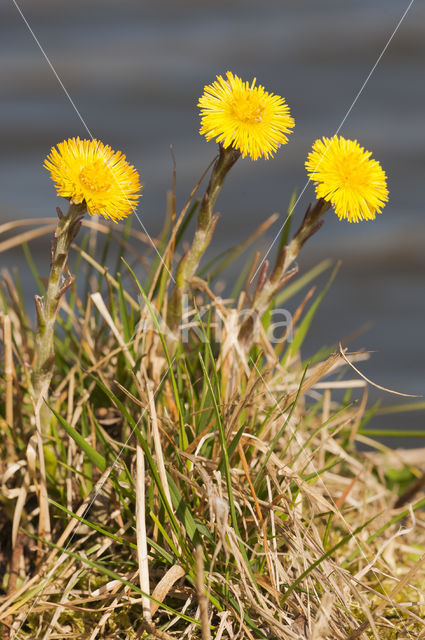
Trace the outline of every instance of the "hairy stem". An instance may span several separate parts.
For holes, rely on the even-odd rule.
[[[209,183],[202,200],[198,214],[196,231],[190,248],[180,261],[176,273],[176,282],[169,301],[167,323],[171,331],[176,331],[180,325],[183,311],[182,304],[183,294],[188,290],[191,280],[195,274],[201,259],[211,240],[218,219],[218,215],[213,215],[213,210],[218,196],[221,190],[225,177],[240,156],[240,152],[232,148],[225,149],[220,145],[219,156],[213,167]]]
[[[35,345],[35,362],[32,374],[32,386],[33,400],[40,413],[40,425],[42,434],[46,436],[49,432],[50,412],[44,401],[48,399],[48,392],[54,369],[54,335],[56,319],[61,297],[73,282],[73,278],[69,273],[67,265],[69,248],[81,225],[81,221],[86,209],[85,205],[70,204],[68,212],[64,216],[58,208],[59,220],[52,243],[50,272],[45,297],[35,296],[35,300],[37,315],[37,333]],[[66,279],[62,278],[65,271],[67,272]]]

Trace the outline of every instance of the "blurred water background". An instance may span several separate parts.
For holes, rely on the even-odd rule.
[[[215,235],[214,254],[238,243],[275,210],[284,216],[293,188],[303,189],[306,179],[304,160],[315,138],[334,134],[409,3],[398,0],[360,0],[350,3],[333,0],[284,0],[110,1],[18,0],[18,4],[92,134],[124,152],[141,173],[145,191],[139,212],[147,231],[154,236],[160,229],[165,205],[165,194],[171,183],[172,164],[169,147],[172,143],[177,165],[177,200],[180,207],[200,174],[215,154],[216,146],[200,137],[196,102],[204,86],[229,69],[248,80],[255,76],[270,91],[286,96],[296,123],[295,133],[272,161],[238,161],[217,204],[222,215]],[[324,229],[310,241],[299,264],[302,271],[327,256],[344,263],[320,310],[304,348],[306,358],[323,344],[332,344],[369,322],[370,327],[351,344],[376,351],[369,362],[360,364],[363,371],[379,384],[413,394],[425,393],[425,237],[424,182],[425,156],[425,4],[418,0],[412,6],[342,128],[340,134],[357,139],[379,159],[389,178],[390,202],[375,222],[348,225],[329,213]],[[68,137],[88,134],[12,1],[6,0],[0,6],[0,221],[55,215],[56,195],[42,163],[51,146]],[[371,425],[405,429],[424,428],[424,411],[395,414],[374,419]],[[35,286],[25,262],[21,247],[0,255],[1,267],[20,266],[26,296],[30,299]],[[37,264],[47,266],[45,241],[33,244]],[[371,389],[371,398],[390,405],[403,400]],[[314,192],[310,184],[296,210],[299,220]],[[260,248],[265,250],[279,227],[277,222]],[[424,442],[401,440],[395,443],[410,446]],[[228,276],[236,277],[236,267]]]

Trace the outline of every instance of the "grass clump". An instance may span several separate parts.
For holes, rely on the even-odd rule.
[[[423,499],[417,499],[418,471],[410,461],[399,470],[383,456],[360,454],[355,443],[365,440],[367,385],[347,366],[368,356],[336,348],[322,350],[309,362],[302,362],[301,349],[307,332],[314,329],[314,314],[337,270],[333,270],[325,289],[317,292],[312,280],[330,268],[329,261],[298,277],[295,259],[306,241],[319,229],[332,202],[321,199],[309,208],[297,232],[290,237],[289,224],[284,227],[274,264],[249,259],[231,295],[224,299],[215,294],[215,279],[268,227],[268,221],[247,241],[198,270],[217,223],[213,208],[227,173],[241,153],[221,146],[205,194],[196,201],[197,186],[178,215],[174,190],[169,194],[164,231],[142,255],[140,245],[149,239],[127,223],[112,230],[103,222],[81,219],[81,210],[72,211],[85,230],[78,245],[72,232],[65,250],[74,256],[73,279],[66,260],[53,251],[53,268],[63,267],[65,284],[56,291],[50,317],[43,304],[52,282],[36,272],[29,245],[23,245],[39,289],[37,328],[20,292],[19,282],[5,269],[1,289],[4,350],[2,392],[1,568],[0,618],[4,639],[63,638],[105,639],[166,638],[330,639],[425,637]],[[28,233],[11,224],[5,249],[52,231],[50,218]],[[54,355],[40,352],[39,341],[45,320],[53,320]],[[273,322],[280,301],[288,305],[283,325]],[[34,369],[49,382],[35,391]],[[71,214],[60,214],[56,238]],[[118,247],[115,269],[110,267],[113,247]],[[196,227],[192,242],[188,230],[192,218]],[[302,303],[290,303],[302,291]],[[244,132],[244,149],[251,142]]]

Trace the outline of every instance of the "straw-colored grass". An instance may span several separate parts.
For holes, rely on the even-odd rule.
[[[51,387],[52,430],[44,445],[50,531],[40,526],[42,489],[34,414],[29,388],[35,337],[31,309],[26,309],[17,280],[4,270],[1,291],[4,382],[0,382],[3,414],[1,421],[0,565],[4,573],[0,594],[0,618],[4,639],[111,639],[160,638],[329,640],[425,638],[425,498],[409,489],[420,475],[416,463],[407,458],[397,466],[389,456],[359,453],[356,443],[370,441],[364,428],[368,419],[366,382],[348,366],[346,359],[360,367],[367,354],[325,350],[307,363],[300,358],[306,331],[314,331],[314,312],[323,297],[312,288],[314,280],[329,264],[296,277],[279,294],[292,313],[293,327],[276,345],[267,336],[269,310],[265,311],[256,335],[237,312],[250,304],[253,294],[248,283],[259,257],[250,260],[228,300],[214,295],[214,278],[250,244],[245,242],[209,265],[209,272],[191,279],[188,314],[184,319],[187,341],[170,336],[165,327],[171,270],[181,246],[185,222],[198,207],[190,199],[179,218],[172,209],[175,200],[172,196],[164,232],[155,243],[167,264],[141,253],[141,233],[88,220],[83,223],[89,232],[73,247],[76,281],[63,301],[55,343],[55,371]],[[20,222],[3,230],[13,234],[0,245],[4,250],[51,232],[51,221],[39,220],[32,230],[23,232]],[[112,245],[126,260],[118,260],[116,270],[104,268]],[[292,295],[304,291],[304,301],[291,308]],[[42,295],[44,273],[33,273]],[[29,246],[25,245],[30,268],[34,269]]]

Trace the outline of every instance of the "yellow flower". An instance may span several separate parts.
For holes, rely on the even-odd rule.
[[[284,98],[267,92],[261,85],[256,86],[256,78],[250,83],[242,81],[239,77],[228,71],[226,80],[221,76],[217,76],[217,80],[210,85],[205,86],[203,94],[198,103],[200,108],[201,122],[200,133],[205,135],[208,141],[214,138],[226,148],[231,147],[238,149],[244,157],[249,154],[252,160],[256,160],[263,155],[266,159],[274,154],[281,144],[287,143],[288,139],[285,133],[290,133],[295,124]]]
[[[69,139],[58,144],[57,149],[53,147],[43,166],[49,171],[58,195],[69,199],[74,204],[85,202],[89,215],[101,215],[116,222],[130,215],[134,210],[140,197],[141,186],[138,172],[126,160],[122,153],[113,151],[110,147],[95,139],[91,140],[81,140],[77,137]]]
[[[388,192],[386,184],[386,175],[378,161],[371,159],[371,152],[365,151],[356,140],[348,140],[342,137],[335,136],[316,140],[306,162],[306,168],[310,179],[316,182],[316,194],[318,198],[322,198],[331,203],[339,219],[347,219],[351,222],[375,219],[376,213],[380,213],[388,199]]]

